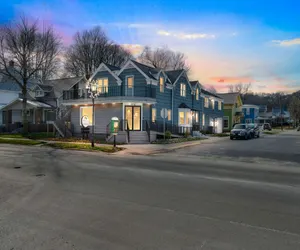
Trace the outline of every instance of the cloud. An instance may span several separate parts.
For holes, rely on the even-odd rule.
[[[141,53],[143,50],[144,46],[139,44],[122,44],[121,46],[132,53],[135,56],[141,54]]]
[[[286,47],[291,46],[300,45],[300,38],[294,38],[296,39],[284,40],[272,40],[272,44],[273,43],[280,46],[284,46]]]
[[[219,83],[228,83],[232,84],[237,83],[243,83],[256,82],[256,80],[250,77],[228,77],[224,76],[226,77],[210,77],[210,79],[212,82]]]
[[[164,30],[158,30],[157,33],[158,35],[163,36],[171,36],[180,39],[185,40],[189,40],[202,39],[215,38],[215,35],[208,34],[204,33],[177,33],[171,32]]]

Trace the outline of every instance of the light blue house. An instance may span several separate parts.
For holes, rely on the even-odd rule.
[[[92,111],[91,100],[88,95],[85,84],[81,82],[76,84],[69,89],[65,89],[62,103],[71,108],[71,118],[72,130],[75,135],[80,135],[81,131],[81,117],[85,115],[89,117],[90,127],[95,119],[95,134],[99,137],[107,137],[107,128],[112,117],[118,117],[120,121],[120,131],[117,137],[117,141],[126,143],[143,142],[148,142],[156,139],[157,134],[162,134],[164,121],[168,130],[175,135],[190,133],[195,130],[199,131],[202,127],[201,124],[205,126],[211,124],[211,118],[216,123],[220,122],[213,114],[222,113],[222,99],[208,93],[206,94],[201,93],[202,87],[198,81],[191,82],[186,74],[185,70],[166,71],[150,67],[130,59],[122,68],[102,63],[88,81],[97,81],[99,95],[95,101],[95,114],[93,118]],[[203,107],[205,97],[209,98],[210,104],[214,103],[214,106],[209,106],[211,110],[207,109],[207,120],[201,121],[205,114]],[[161,115],[162,109],[166,109],[167,116],[164,120]]]
[[[257,123],[258,121],[260,107],[256,105],[246,104],[242,106],[242,111],[244,115],[241,120],[241,123]]]

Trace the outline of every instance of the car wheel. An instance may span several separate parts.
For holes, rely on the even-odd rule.
[[[258,133],[257,138],[261,137],[260,136],[260,133]]]
[[[244,138],[244,140],[248,140],[248,135],[245,135]]]
[[[233,138],[234,137],[230,136],[230,140],[233,140]]]

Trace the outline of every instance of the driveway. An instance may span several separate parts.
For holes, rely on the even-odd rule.
[[[209,157],[214,157],[229,158],[239,160],[246,160],[251,161],[258,160],[276,161],[300,163],[300,132],[292,131],[286,131],[277,135],[262,135],[259,139],[243,140],[231,140],[229,139],[221,140],[216,143],[199,144],[192,147],[184,148],[176,150],[173,154],[179,156],[187,155]]]

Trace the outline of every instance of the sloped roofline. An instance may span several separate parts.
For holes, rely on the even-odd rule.
[[[121,81],[122,82],[120,78],[112,71],[108,68],[106,64],[102,62],[93,74],[87,81],[89,82],[95,77],[98,72],[100,72],[100,70],[103,66],[117,81],[118,85],[121,85]]]

